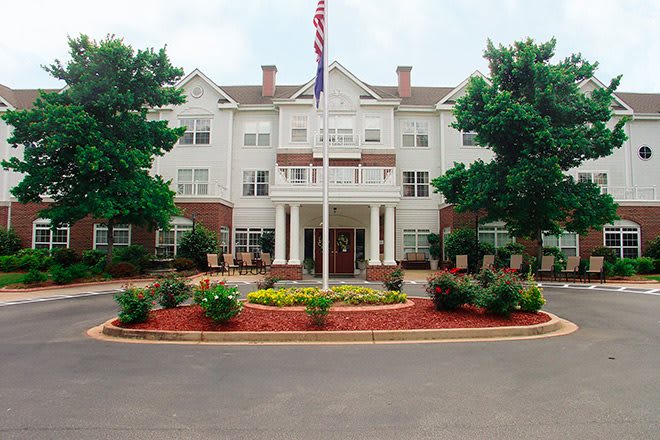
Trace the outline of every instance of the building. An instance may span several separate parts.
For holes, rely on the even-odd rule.
[[[320,273],[322,200],[322,118],[312,102],[313,80],[303,85],[277,85],[275,66],[262,66],[263,84],[251,86],[219,86],[197,69],[185,77],[178,85],[186,92],[187,104],[152,110],[151,117],[187,127],[187,132],[169,154],[155,160],[153,171],[170,180],[183,215],[172,220],[172,230],[151,232],[126,225],[116,229],[115,245],[141,244],[161,255],[174,256],[181,234],[198,222],[218,232],[224,252],[257,251],[259,235],[271,229],[277,232],[273,271],[283,278],[302,278],[302,262],[311,257]],[[463,94],[468,78],[456,87],[412,87],[410,66],[397,67],[398,86],[373,86],[362,81],[336,61],[330,66],[329,119],[330,167],[330,271],[335,274],[356,274],[359,260],[367,260],[367,279],[379,279],[409,252],[428,252],[427,234],[434,231],[444,236],[456,228],[472,224],[472,217],[456,215],[431,188],[430,181],[458,162],[471,162],[478,158],[489,159],[490,151],[474,144],[473,134],[451,129],[453,103]],[[623,256],[640,256],[646,242],[660,233],[660,94],[619,93],[613,99],[614,120],[629,115],[626,144],[611,156],[587,163],[573,171],[576,178],[594,181],[618,201],[621,220],[584,236],[545,237],[547,244],[561,247],[567,254],[588,256],[593,248],[607,245]],[[4,171],[0,180],[0,224],[14,227],[26,246],[50,248],[104,249],[108,234],[101,221],[90,218],[53,232],[47,220],[38,218],[39,205],[19,205],[8,192],[21,176]],[[0,110],[30,108],[37,94],[37,90],[13,90],[0,85]],[[480,225],[480,239],[499,246],[511,239],[503,223]],[[0,121],[0,158],[22,153],[6,144],[9,128]],[[586,92],[603,84],[593,78],[579,85]]]

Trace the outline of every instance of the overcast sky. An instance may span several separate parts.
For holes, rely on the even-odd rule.
[[[380,85],[395,85],[397,65],[412,65],[412,85],[455,86],[477,69],[487,74],[487,66],[482,57],[487,38],[506,45],[528,36],[542,42],[556,36],[558,58],[579,51],[589,60],[601,63],[596,76],[607,84],[614,75],[623,74],[620,91],[641,92],[660,92],[660,0],[459,0],[329,0],[330,59],[338,61],[365,82]],[[117,0],[102,2],[75,0],[43,1],[34,0],[4,1],[1,5],[3,31],[0,40],[0,83],[13,88],[48,88],[62,85],[46,74],[40,66],[56,59],[67,60],[66,38],[84,33],[98,40],[110,33],[122,37],[135,48],[167,46],[172,62],[189,72],[198,67],[219,85],[260,84],[262,64],[275,64],[278,68],[277,83],[282,84],[302,84],[315,75],[312,17],[317,0],[195,0],[177,1]]]

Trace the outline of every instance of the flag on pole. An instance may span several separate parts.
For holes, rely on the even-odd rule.
[[[323,66],[323,58],[325,30],[325,0],[319,0],[313,20],[316,31],[314,43],[314,49],[317,55],[317,72],[314,92],[317,108],[319,107],[320,99],[320,95],[323,90],[324,83]]]

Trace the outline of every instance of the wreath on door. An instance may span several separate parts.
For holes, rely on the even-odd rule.
[[[349,243],[349,238],[347,234],[342,233],[337,235],[337,246],[340,252],[346,252],[348,251]]]

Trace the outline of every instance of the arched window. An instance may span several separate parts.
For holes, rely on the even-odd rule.
[[[604,225],[604,245],[614,250],[618,257],[623,258],[637,258],[640,254],[640,225],[634,222],[627,220],[620,220],[608,225]]]

